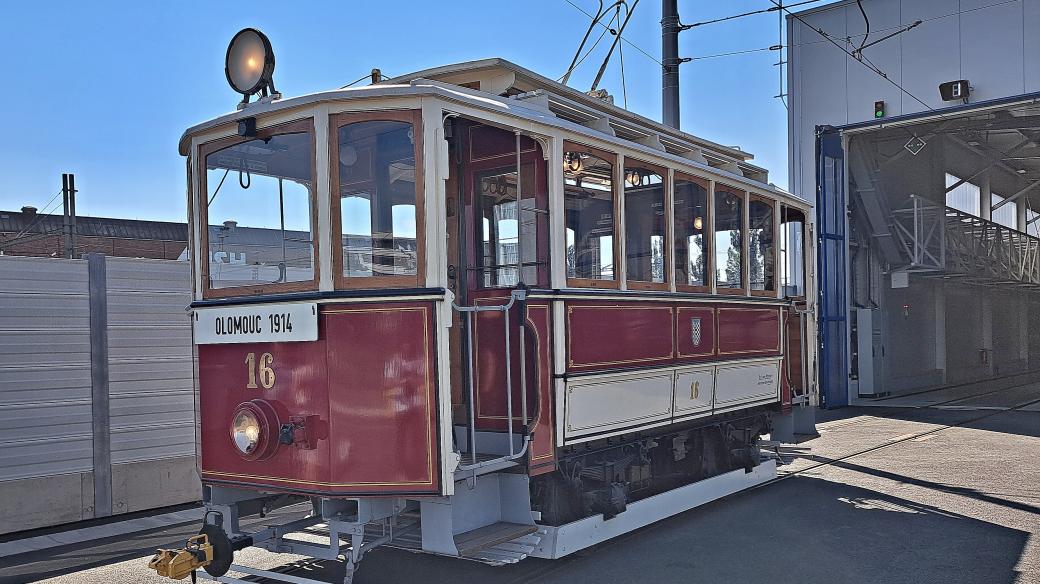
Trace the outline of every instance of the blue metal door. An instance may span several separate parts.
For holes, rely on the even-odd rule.
[[[844,156],[840,132],[831,127],[823,126],[817,128],[816,152],[817,156],[817,242],[819,307],[819,349],[821,406],[831,408],[848,405],[848,306],[846,292],[846,233],[847,213]]]

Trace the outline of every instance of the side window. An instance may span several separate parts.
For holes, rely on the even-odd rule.
[[[520,137],[520,184],[517,183],[517,136],[512,132],[488,126],[476,125],[468,128],[469,164],[473,169],[472,181],[475,219],[475,238],[478,245],[475,256],[479,284],[484,287],[514,287],[521,281],[528,285],[548,285],[548,194],[545,163],[538,142],[526,136]],[[521,198],[518,213],[518,194]]]
[[[314,196],[312,131],[310,121],[288,124],[283,130],[273,129],[261,132],[256,138],[238,141],[222,148],[219,143],[203,148],[205,171],[205,199],[200,201],[206,219],[204,273],[207,292],[234,288],[236,293],[261,292],[307,288],[314,285],[316,278],[315,246],[312,229]]]
[[[745,229],[744,218],[744,210],[745,196],[743,192],[717,183],[714,200],[714,218],[715,267],[717,287],[722,292],[732,293],[744,289],[744,246],[743,242]]]
[[[776,260],[775,251],[774,205],[772,201],[755,198],[751,198],[749,203],[748,257],[750,277],[750,287],[753,292],[775,292],[775,264]]]
[[[597,281],[615,281],[615,239],[614,186],[614,160],[606,154],[596,153],[587,149],[565,145],[564,170],[564,187],[567,278],[585,280],[592,285]]]
[[[387,279],[379,285],[417,285],[420,266],[419,202],[421,197],[418,164],[417,125],[411,119],[412,113],[395,114],[406,119],[361,119],[345,114],[337,119],[334,182],[334,234],[340,241],[337,258],[337,280],[347,286],[374,286],[377,279]]]
[[[624,185],[626,275],[627,280],[636,284],[666,284],[665,241],[666,234],[664,170],[644,163],[625,160]]]
[[[673,203],[675,238],[675,270],[677,287],[695,287],[702,288],[710,286],[709,259],[709,239],[705,236],[709,227],[708,184],[704,180],[675,173]]]
[[[805,226],[805,214],[799,210],[784,206],[781,209],[781,224],[779,238],[779,272],[781,289],[784,297],[805,297],[805,252],[804,248]]]

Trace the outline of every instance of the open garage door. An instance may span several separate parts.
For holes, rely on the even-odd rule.
[[[974,384],[983,392],[997,387],[990,382],[1040,373],[1040,351],[1036,332],[1040,327],[1040,105],[1021,103],[950,114],[887,122],[882,125],[819,130],[817,140],[821,389],[823,406],[832,407]]]
[[[848,303],[846,299],[846,222],[847,209],[845,190],[846,185],[841,134],[836,129],[827,127],[817,130],[817,204],[819,307],[819,346],[821,406],[828,408],[848,405]]]

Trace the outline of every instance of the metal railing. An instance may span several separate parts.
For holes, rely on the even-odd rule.
[[[470,464],[459,464],[458,470],[476,470],[503,462],[518,459],[526,454],[531,439],[527,430],[528,416],[526,381],[526,329],[523,321],[524,315],[520,314],[519,339],[520,361],[519,365],[522,432],[522,444],[518,451],[515,444],[513,426],[514,422],[513,411],[512,348],[509,312],[518,301],[524,306],[526,300],[527,290],[522,287],[511,291],[508,302],[500,305],[478,306],[460,306],[452,302],[452,308],[462,315],[465,325],[465,333],[470,353],[466,356],[467,366],[468,427],[468,447],[470,458]],[[478,461],[476,421],[475,380],[473,364],[476,348],[473,342],[473,319],[475,314],[485,312],[498,312],[503,315],[504,334],[505,382],[508,454],[487,460]]]
[[[984,283],[1040,286],[1040,239],[1004,225],[911,195],[909,206],[892,212],[894,232],[908,262],[903,266],[892,266],[914,272],[936,272]]]

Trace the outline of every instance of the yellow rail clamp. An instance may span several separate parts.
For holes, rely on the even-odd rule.
[[[159,549],[149,562],[148,567],[155,570],[159,576],[167,577],[176,580],[180,580],[194,573],[199,568],[205,567],[213,561],[213,547],[205,534],[199,534],[188,539],[184,548],[178,550],[164,549]]]

